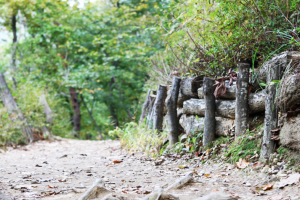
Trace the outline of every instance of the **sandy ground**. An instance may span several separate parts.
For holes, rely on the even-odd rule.
[[[190,161],[172,156],[160,158],[164,162],[158,162],[144,156],[140,153],[132,154],[121,150],[119,141],[90,141],[70,140],[54,141],[56,142],[41,141],[22,147],[14,149],[10,148],[5,152],[0,150],[0,199],[6,199],[3,194],[10,197],[9,199],[27,200],[38,199],[58,199],[62,200],[73,199],[78,199],[93,183],[98,178],[102,179],[105,183],[105,187],[115,194],[124,196],[125,199],[141,199],[151,192],[157,187],[165,188],[191,171],[196,172],[193,182],[181,189],[177,190],[171,190],[170,193],[176,195],[182,200],[192,200],[217,191],[223,191],[231,195],[240,199],[268,199],[272,200],[287,199],[300,199],[300,194],[299,183],[279,189],[275,187],[272,189],[264,191],[260,190],[267,185],[271,185],[280,179],[275,175],[268,175],[250,167],[241,170],[236,168],[232,165],[223,163],[208,163],[199,165],[197,160]],[[102,194],[96,199],[101,199]]]

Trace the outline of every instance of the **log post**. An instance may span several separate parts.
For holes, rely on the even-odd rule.
[[[0,72],[0,96],[3,106],[8,109],[8,112],[12,121],[20,120],[25,122],[25,125],[27,122],[27,121],[25,117],[18,107],[14,98],[11,93],[5,80],[5,79],[4,75]],[[21,129],[24,134],[27,138],[28,141],[31,142],[33,141],[33,132],[31,127],[24,125]]]
[[[153,125],[153,119],[152,121],[153,117],[153,111],[154,103],[156,99],[156,95],[150,95],[151,103],[150,101],[149,110],[147,116],[146,125],[147,129],[152,129]]]
[[[235,134],[236,138],[244,134],[248,128],[248,112],[249,114],[248,100],[249,90],[248,92],[249,84],[249,73],[250,65],[247,63],[239,63],[238,66],[237,91],[236,89],[236,113],[235,111],[236,132]]]
[[[168,109],[168,113],[169,121],[168,119],[169,127],[169,145],[171,146],[178,142],[179,132],[179,121],[177,115],[177,104],[179,92],[180,85],[181,79],[178,77],[173,77],[172,85],[170,93],[170,97],[167,101],[166,104]]]
[[[144,103],[143,103],[141,116],[140,117],[140,126],[143,123],[148,111],[150,110],[151,100],[151,95],[150,97],[151,93],[155,90],[149,89],[147,93],[147,95]]]
[[[165,85],[159,85],[157,90],[157,94],[156,99],[154,103],[153,110],[153,131],[157,130],[157,132],[161,132],[162,131],[163,117],[164,108],[166,96],[167,96],[167,86]]]
[[[216,125],[215,114],[216,108],[215,101],[214,90],[213,86],[215,82],[214,79],[213,79],[206,77],[205,76],[203,83],[203,89],[205,104],[206,108],[205,109],[205,120],[204,124],[205,124],[204,128],[203,141],[203,146],[206,146],[213,141],[215,135]]]
[[[271,140],[271,130],[275,129],[277,127],[278,119],[278,112],[277,108],[275,104],[276,96],[276,85],[270,85],[270,82],[274,80],[280,80],[280,65],[273,65],[270,69],[269,73],[267,75],[267,82],[269,85],[267,89],[266,90],[265,113],[264,130],[263,140],[260,157],[264,159],[268,158],[270,154],[274,152],[274,149],[275,145],[273,140]]]

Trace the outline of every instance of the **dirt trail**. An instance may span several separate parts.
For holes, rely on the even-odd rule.
[[[105,181],[105,187],[114,193],[119,195],[123,195],[125,199],[141,199],[157,187],[165,188],[192,170],[198,173],[194,175],[194,181],[182,189],[178,190],[171,190],[170,193],[176,195],[182,200],[195,199],[210,193],[217,191],[223,191],[241,199],[300,199],[300,194],[299,185],[288,186],[282,189],[273,189],[259,192],[256,187],[263,187],[267,184],[273,183],[278,177],[275,175],[268,175],[254,170],[250,167],[243,170],[237,169],[233,165],[221,163],[201,164],[197,165],[198,161],[196,160],[189,162],[183,159],[179,159],[172,157],[164,157],[160,158],[164,162],[155,162],[150,158],[145,157],[141,154],[130,155],[121,149],[119,141],[88,141],[72,140],[62,139],[64,140],[54,142],[42,141],[23,147],[15,149],[9,148],[7,152],[0,151],[0,199],[6,199],[1,194],[1,192],[15,199],[25,200],[38,199],[78,199],[96,179],[100,178]],[[123,161],[119,163],[114,163],[114,161]],[[102,199],[100,194],[98,199]]]

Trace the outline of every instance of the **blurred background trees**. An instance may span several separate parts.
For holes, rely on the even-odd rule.
[[[1,42],[0,53],[0,70],[4,73],[19,106],[34,127],[43,126],[44,121],[41,107],[38,103],[40,95],[45,94],[55,115],[52,130],[55,135],[93,139],[100,139],[100,132],[106,139],[108,131],[132,121],[138,121],[142,97],[150,86],[155,89],[158,83],[169,84],[174,73],[180,76],[192,76],[203,74],[214,77],[223,75],[230,68],[235,67],[237,62],[244,61],[251,63],[253,71],[274,54],[287,49],[299,49],[299,0],[278,1],[264,0],[243,0],[239,1],[227,0],[190,0],[186,1],[174,0],[121,0],[94,1],[74,0],[70,1],[54,0],[0,0],[0,22],[4,30],[9,31],[9,39]],[[14,136],[18,129],[8,121],[0,127],[7,135]],[[2,135],[0,140],[5,142],[7,137]]]

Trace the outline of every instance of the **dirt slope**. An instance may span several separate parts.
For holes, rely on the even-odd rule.
[[[145,157],[141,154],[130,155],[121,149],[118,141],[92,141],[70,140],[63,139],[62,141],[56,141],[51,143],[47,141],[41,141],[27,146],[14,149],[10,148],[5,152],[0,149],[0,199],[5,199],[1,192],[14,199],[26,200],[39,199],[78,199],[97,178],[102,178],[105,182],[105,187],[116,194],[122,195],[127,199],[141,199],[157,187],[165,188],[180,178],[188,172],[193,171],[198,172],[194,176],[194,181],[182,189],[170,191],[182,200],[195,199],[210,193],[218,191],[223,191],[241,199],[300,199],[299,183],[280,189],[275,188],[265,191],[258,191],[267,184],[272,184],[281,177],[274,175],[268,175],[255,170],[251,167],[242,170],[234,167],[233,165],[221,163],[214,163],[201,165],[197,165],[198,161],[196,160],[189,162],[183,159],[179,159],[172,157],[166,157],[160,158],[164,162],[155,162],[150,158]],[[102,199],[100,195],[97,199]]]

